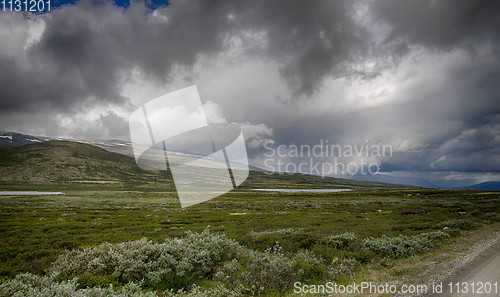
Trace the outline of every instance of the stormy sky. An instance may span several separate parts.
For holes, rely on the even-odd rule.
[[[245,134],[251,164],[262,167],[266,158],[263,145],[315,145],[322,140],[344,145],[382,144],[393,146],[392,157],[371,158],[385,174],[408,177],[422,177],[436,183],[454,185],[500,179],[500,18],[500,2],[466,0],[422,1],[174,1],[162,4],[140,1],[116,4],[112,1],[79,0],[72,4],[63,4],[48,13],[39,14],[0,12],[0,130],[23,132],[28,134],[89,139],[129,138],[128,117],[136,108],[156,97],[187,86],[197,85],[208,116],[223,121],[239,123]]]

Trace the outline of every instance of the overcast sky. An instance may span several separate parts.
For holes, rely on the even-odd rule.
[[[128,115],[139,106],[164,93],[197,84],[208,116],[240,124],[245,134],[252,164],[261,166],[265,158],[264,142],[272,141],[273,145],[314,145],[323,140],[342,145],[383,144],[393,146],[393,157],[372,159],[387,173],[404,176],[418,176],[441,182],[459,180],[474,182],[500,179],[500,1],[289,1],[174,1],[154,9],[137,0],[125,8],[110,1],[79,0],[73,5],[63,5],[46,14],[0,13],[0,129],[38,135],[92,139],[128,138]]]

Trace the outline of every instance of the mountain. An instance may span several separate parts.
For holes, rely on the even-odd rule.
[[[74,140],[77,142],[85,143],[93,145],[104,149],[108,151],[117,153],[131,157],[135,157],[134,156],[132,145],[130,141],[114,139],[108,140]],[[249,169],[257,171],[266,171],[263,169],[255,166],[249,165]],[[182,155],[182,153],[175,153],[178,155]]]
[[[6,131],[0,131],[0,146],[21,146],[27,144],[46,141],[53,140],[65,140],[75,142],[79,142],[93,145],[107,150],[111,152],[119,153],[124,155],[133,157],[132,146],[130,141],[113,139],[107,140],[87,140],[56,138],[45,137],[35,136],[21,133]]]
[[[44,141],[15,147],[11,146],[5,147],[0,147],[0,182],[24,182],[45,184],[66,182],[77,183],[96,182],[96,181],[109,183],[124,182],[132,183],[137,182],[164,181],[169,178],[168,173],[157,171],[147,171],[138,167],[132,158],[116,153],[109,152],[99,147],[81,143],[66,141]]]
[[[163,181],[171,177],[168,173],[157,171],[149,171],[140,169],[135,162],[130,141],[113,139],[107,140],[70,140],[56,141],[52,138],[36,136],[21,133],[5,131],[0,131],[0,181],[11,182],[52,183],[67,181],[78,182],[84,182],[90,180],[97,180],[109,182],[146,182]],[[270,174],[261,168],[250,166],[251,175],[241,187],[266,187],[268,178],[281,185],[291,187],[313,185],[317,187],[337,186],[352,187],[393,187],[410,186],[440,189],[459,189],[500,190],[500,182],[492,181],[460,187],[439,186],[423,178],[409,177],[399,177],[386,174],[366,175],[355,176],[351,179],[321,177],[304,174]],[[39,146],[30,146],[34,144]]]
[[[130,141],[114,139],[109,139],[111,140],[72,140],[77,142],[84,143],[99,147],[111,152],[118,153],[126,156],[133,157],[134,157],[134,155],[131,142]]]
[[[0,146],[21,146],[27,144],[41,142],[49,140],[49,138],[43,137],[37,137],[30,135],[14,132],[4,131],[0,131]]]
[[[362,175],[354,176],[353,179],[358,180],[369,181],[389,183],[394,184],[407,185],[426,188],[432,188],[439,189],[439,186],[425,179],[416,177],[399,177],[386,174],[376,174],[374,175]]]
[[[500,190],[500,181],[490,181],[471,185],[458,187],[454,187],[439,185],[437,185],[423,178],[411,177],[399,177],[393,176],[386,174],[377,174],[375,175],[366,175],[356,176],[352,179],[360,180],[381,182],[394,184],[409,185],[418,187],[438,189],[460,190],[465,189],[470,189],[491,191]]]
[[[455,189],[473,189],[478,190],[495,191],[499,191],[500,189],[500,181],[487,181],[489,182],[485,182],[471,185],[462,187],[452,188]]]
[[[44,184],[61,183],[67,184],[98,183],[155,184],[161,183],[163,187],[173,191],[174,187],[170,173],[166,171],[144,170],[136,165],[134,158],[119,153],[111,152],[93,145],[77,142],[51,140],[14,147],[0,147],[0,182],[4,182]],[[396,188],[400,186],[374,182],[315,176],[302,174],[282,174],[251,170],[248,179],[242,184],[241,189],[258,188],[334,188],[389,187]]]

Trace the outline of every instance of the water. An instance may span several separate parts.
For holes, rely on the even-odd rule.
[[[29,191],[0,191],[0,196],[3,195],[44,195],[65,195],[65,193],[61,192],[47,192]]]
[[[290,193],[301,192],[337,192],[350,191],[353,189],[252,189],[250,190],[259,191],[278,192],[286,192]]]

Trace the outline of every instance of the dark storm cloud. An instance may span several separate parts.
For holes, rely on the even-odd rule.
[[[392,112],[404,116],[408,125],[424,129],[426,146],[419,152],[408,154],[398,163],[410,169],[417,170],[497,171],[500,167],[500,129],[500,100],[499,102],[500,86],[496,82],[500,80],[500,62],[494,58],[473,59],[471,63],[451,67],[442,75],[445,77],[441,83],[434,86],[429,81],[424,85],[416,85],[414,89],[408,90],[410,101],[399,106]],[[414,138],[418,131],[413,130],[411,134]]]
[[[128,44],[128,56],[132,57],[132,61],[147,72],[160,76],[167,76],[173,65],[177,64],[190,66],[194,63],[199,54],[213,54],[227,48],[230,38],[241,37],[244,52],[280,65],[281,73],[296,96],[311,95],[322,82],[324,77],[330,75],[344,76],[347,62],[358,59],[367,52],[368,36],[364,29],[357,24],[353,18],[355,11],[355,1],[316,1],[305,4],[302,0],[283,1],[172,1],[169,6],[158,10],[158,15],[165,18],[165,22],[150,22],[147,27],[139,26],[134,29],[134,40]],[[263,34],[263,45],[256,44],[254,39],[248,37],[246,33]]]
[[[198,1],[172,1],[169,6],[158,10],[154,15],[139,2],[124,11],[109,2],[80,1],[77,5],[64,7],[44,16],[46,27],[40,41],[31,46],[26,53],[30,66],[22,68],[10,57],[0,57],[3,81],[15,87],[1,90],[1,108],[3,112],[49,107],[63,110],[97,101],[115,102],[126,102],[120,93],[120,80],[124,72],[136,66],[153,79],[167,82],[174,66],[191,66],[201,54],[217,54],[226,48],[230,37],[240,36],[248,50],[259,48],[253,54],[277,63],[294,96],[311,95],[327,75],[344,76],[347,62],[365,54],[367,35],[353,20],[354,6],[353,1],[314,1],[306,5],[301,1],[220,1],[216,2]],[[263,33],[265,46],[259,47],[251,44],[244,34],[249,32]],[[18,17],[17,22],[26,22],[22,17]]]
[[[169,6],[158,10],[154,15],[140,3],[133,4],[126,10],[109,2],[80,1],[77,5],[63,7],[45,16],[46,28],[39,42],[30,47],[26,54],[31,66],[22,68],[9,57],[1,56],[2,80],[15,88],[3,88],[1,106],[3,112],[43,106],[68,109],[83,102],[98,100],[113,102],[126,102],[120,93],[120,80],[124,71],[137,67],[159,81],[167,81],[174,65],[191,66],[201,54],[215,54],[225,50],[230,37],[239,36],[243,38],[243,45],[260,58],[277,63],[292,92],[292,97],[310,96],[321,85],[325,77],[352,77],[371,78],[378,74],[352,68],[350,63],[357,63],[372,57],[383,55],[386,48],[382,45],[374,46],[366,29],[354,17],[363,2],[349,1],[248,1],[172,1]],[[374,1],[369,8],[375,22],[387,23],[391,32],[384,42],[396,47],[406,47],[412,44],[420,44],[434,49],[459,46],[466,42],[497,42],[499,35],[499,5],[497,1],[414,1],[407,3],[399,1]],[[256,46],[244,37],[246,32],[263,33],[265,46]],[[21,16],[17,21],[25,21]]]
[[[344,143],[358,139],[367,139],[396,145],[400,149],[391,160],[384,161],[384,170],[433,170],[498,171],[499,124],[500,104],[498,99],[500,74],[500,1],[453,0],[437,1],[238,1],[171,1],[169,6],[150,11],[139,1],[124,9],[109,1],[82,0],[44,15],[31,15],[30,19],[43,19],[46,28],[39,39],[23,48],[24,33],[4,52],[0,52],[0,112],[5,122],[23,121],[12,115],[32,113],[42,123],[41,113],[47,110],[47,120],[61,113],[68,117],[99,105],[114,105],[130,111],[134,108],[124,95],[123,87],[132,71],[137,71],[147,79],[161,85],[168,85],[180,74],[188,83],[196,80],[196,67],[212,67],[199,62],[228,58],[235,64],[251,61],[264,64],[278,73],[285,92],[271,90],[263,96],[270,99],[253,98],[251,88],[231,96],[236,103],[223,107],[226,115],[238,114],[240,122],[265,123],[266,137],[272,137],[277,144],[315,144],[320,139],[328,139],[333,143]],[[326,84],[337,78],[350,82],[370,83],[383,75],[390,76],[398,71],[398,67],[414,67],[415,71],[396,81],[395,99],[383,104],[360,103],[341,93],[319,100]],[[77,118],[73,124],[81,129],[74,133],[86,137],[126,135],[126,118],[105,108],[98,118],[80,126]],[[423,68],[416,55],[412,66],[401,66],[402,62],[418,49],[425,55],[453,58],[448,62],[436,60],[435,68]],[[26,24],[28,16],[3,14],[0,19],[10,29]],[[223,83],[242,84],[240,75]],[[343,111],[331,102],[354,108]],[[225,93],[223,87],[218,88],[212,94]],[[246,79],[260,79],[258,72],[254,76]],[[251,151],[258,154],[257,144]],[[46,123],[47,129],[58,130]]]
[[[334,116],[315,116],[314,121],[309,118],[288,119],[274,128],[278,136],[277,143],[301,143],[314,144],[327,135],[331,142],[341,143],[356,136],[394,144],[396,139],[406,139],[415,145],[397,152],[390,158],[382,162],[382,171],[438,171],[497,172],[500,167],[500,134],[499,125],[500,103],[499,98],[500,64],[498,52],[500,41],[500,6],[498,1],[373,1],[369,8],[376,23],[388,25],[388,33],[381,43],[373,46],[377,56],[383,58],[382,50],[389,49],[385,55],[397,55],[397,62],[416,45],[438,55],[459,50],[469,54],[441,71],[437,81],[434,70],[422,71],[421,78],[396,94],[399,100],[383,106]],[[332,127],[330,131],[317,127]]]
[[[107,33],[99,28],[103,23],[98,21],[99,14],[114,13],[116,9],[108,5],[100,7],[103,11],[95,9],[89,11],[76,6],[68,7],[40,17],[44,19],[46,26],[41,39],[16,57],[0,55],[0,63],[2,67],[2,81],[11,87],[0,89],[2,112],[54,109],[74,113],[76,108],[102,101],[114,103],[124,103],[125,99],[118,92],[119,72],[122,68],[119,55],[113,55],[113,48],[107,40]],[[16,15],[16,21],[22,23],[28,21],[24,16]],[[26,61],[22,58],[26,54]]]
[[[454,47],[473,47],[487,43],[494,43],[497,52],[500,38],[500,2],[493,0],[480,1],[460,0],[449,0],[435,1],[431,0],[421,1],[380,0],[371,2],[371,10],[376,21],[387,23],[391,27],[387,42],[394,42],[403,48],[416,44],[436,49],[448,49]]]
[[[256,6],[254,2],[243,2],[249,6],[241,10],[241,15],[237,13],[236,20],[242,19],[242,23],[248,27],[266,32],[268,45],[264,56],[269,56],[282,63],[281,73],[287,81],[295,96],[312,95],[316,88],[322,84],[324,76],[333,76],[342,77],[348,75],[348,64],[368,54],[367,48],[369,40],[368,34],[354,19],[356,1],[314,1],[306,4],[302,1],[260,1]]]
[[[453,171],[478,172],[497,172],[500,167],[500,105],[499,97],[500,91],[500,64],[496,56],[489,53],[480,56],[470,55],[459,50],[450,56],[437,62],[420,62],[419,74],[410,78],[408,82],[402,81],[398,91],[393,95],[396,99],[386,104],[338,113],[322,113],[311,115],[304,112],[291,116],[278,118],[277,123],[273,125],[277,144],[304,144],[315,145],[322,139],[327,139],[332,143],[343,144],[362,143],[366,140],[377,143],[392,144],[395,149],[394,156],[383,161],[381,169],[386,172],[399,171]],[[408,142],[407,146],[401,146],[401,142]],[[323,107],[318,105],[318,111]]]
[[[75,106],[85,106],[97,101],[118,103],[127,101],[120,94],[122,72],[138,67],[155,79],[162,81],[167,79],[173,65],[192,65],[198,54],[220,50],[223,43],[219,34],[221,30],[216,20],[222,17],[210,13],[201,2],[188,6],[182,2],[164,10],[168,23],[155,16],[140,3],[135,4],[125,11],[105,1],[97,3],[90,1],[80,1],[77,5],[64,7],[44,16],[46,27],[40,41],[31,46],[26,53],[30,67],[23,67],[12,57],[0,56],[2,80],[13,88],[2,88],[0,95],[2,99],[0,107],[3,112],[49,107],[71,112]],[[17,22],[25,22],[24,17],[18,17]]]
[[[101,100],[118,101],[122,99],[117,88],[120,72],[125,65],[118,48],[119,44],[113,42],[114,37],[108,33],[105,27],[102,32],[100,27],[104,25],[102,21],[94,23],[88,14],[77,8],[71,7],[65,13],[59,12],[49,16],[44,34],[39,42],[28,51],[30,60],[34,65],[38,61],[46,62],[44,67],[55,76],[54,87],[58,87],[57,80],[67,77],[71,79],[72,85],[81,95],[92,96]],[[100,8],[106,12],[99,12],[96,18],[105,18],[107,12],[113,13],[113,8],[108,6]],[[70,101],[70,98],[61,98],[65,101]]]
[[[369,35],[354,19],[356,1],[315,1],[307,3],[298,0],[262,1],[171,1],[170,6],[157,11],[169,21],[158,25],[149,33],[140,35],[151,37],[138,44],[142,46],[152,44],[136,51],[144,54],[133,59],[144,69],[157,74],[167,74],[171,64],[176,63],[191,65],[199,53],[214,53],[226,47],[229,38],[241,37],[245,53],[255,55],[261,59],[268,60],[278,64],[294,96],[311,95],[322,82],[325,76],[345,76],[348,62],[356,61],[368,53]],[[255,40],[246,36],[248,32],[264,35],[263,45],[255,44]],[[159,48],[163,51],[159,61]]]

